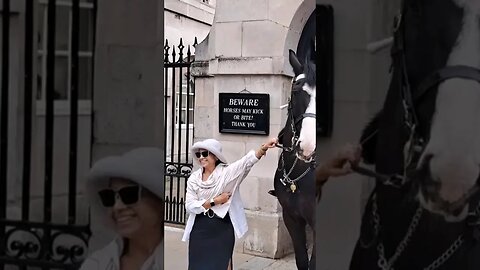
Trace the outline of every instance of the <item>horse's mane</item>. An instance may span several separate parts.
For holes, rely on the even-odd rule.
[[[305,65],[304,63],[304,72],[306,79],[306,84],[307,82],[309,86],[315,86],[316,84],[316,65],[315,63],[311,61],[307,61]]]

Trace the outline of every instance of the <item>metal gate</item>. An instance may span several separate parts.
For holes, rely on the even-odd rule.
[[[56,14],[59,8],[55,0],[26,0],[21,5],[19,0],[3,0],[1,45],[0,148],[0,269],[78,269],[87,252],[87,245],[90,235],[89,224],[78,225],[78,220],[80,200],[77,200],[78,145],[79,119],[78,114],[79,92],[79,67],[83,67],[79,60],[79,31],[80,5],[89,5],[95,15],[96,2],[92,0],[80,4],[80,0],[62,1],[62,5],[68,8],[72,35],[68,38],[69,49],[67,70],[69,80],[65,79],[69,100],[68,124],[62,133],[67,141],[65,160],[67,164],[60,169],[67,172],[65,178],[59,179],[56,171],[59,167],[54,156],[54,145],[59,150],[54,129],[57,124],[55,120],[55,107],[57,103],[56,62]],[[46,9],[44,21],[46,26],[43,54],[45,60],[44,73],[40,77],[34,71],[39,61],[39,52],[35,45],[39,41],[35,30],[39,6]],[[35,107],[39,102],[34,92],[35,86],[44,85],[44,114],[38,122]],[[24,38],[20,44],[12,45],[20,35]],[[40,132],[37,127],[43,125],[41,134],[42,140],[38,140]],[[41,148],[41,155],[37,155],[36,148]],[[12,12],[11,7],[21,8]],[[58,201],[58,193],[63,193]],[[20,65],[25,68],[12,68]],[[17,27],[12,28],[13,21]],[[19,60],[14,56],[20,54]],[[21,33],[13,33],[12,29]],[[18,23],[21,18],[24,23]],[[25,16],[18,16],[19,12]],[[20,113],[18,107],[23,109]]]
[[[191,66],[194,60],[193,50],[197,44],[196,37],[193,46],[184,46],[181,38],[178,45],[170,47],[168,40],[165,41],[164,50],[164,68],[165,128],[165,203],[165,222],[177,224],[185,224],[185,202],[186,182],[191,173],[193,165],[191,156],[189,152],[189,148],[193,139],[193,131],[195,84],[190,72]]]

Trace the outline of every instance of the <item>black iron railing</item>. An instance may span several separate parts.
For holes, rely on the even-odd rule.
[[[170,47],[168,39],[165,41],[164,52],[164,74],[165,122],[168,126],[165,130],[165,143],[166,147],[165,156],[165,222],[170,223],[185,224],[185,208],[184,203],[185,199],[186,183],[193,167],[189,150],[193,133],[193,111],[195,91],[195,85],[192,77],[190,73],[190,69],[194,59],[192,51],[197,44],[197,38],[191,46],[185,46],[182,38],[177,46]]]
[[[79,57],[79,10],[80,0],[72,0],[72,21],[70,77],[70,100],[69,153],[68,157],[69,171],[67,196],[67,217],[64,223],[52,222],[58,219],[52,209],[53,204],[54,134],[55,114],[54,116],[55,60],[56,12],[57,4],[55,0],[49,0],[47,6],[47,44],[45,116],[44,165],[44,173],[43,192],[40,196],[43,203],[43,218],[40,222],[31,220],[32,216],[39,214],[31,211],[32,201],[32,148],[34,120],[34,70],[36,56],[34,48],[35,5],[33,0],[25,0],[25,29],[25,35],[23,52],[24,56],[24,74],[11,74],[11,42],[10,23],[11,17],[10,4],[11,0],[3,0],[2,17],[2,65],[0,114],[0,270],[4,270],[6,266],[14,266],[18,269],[26,269],[32,267],[43,269],[78,269],[87,254],[90,233],[89,224],[76,225],[77,207],[77,173],[78,115]],[[8,156],[9,148],[16,144],[9,142],[9,127],[13,118],[23,127],[23,147],[22,152],[21,175],[21,194],[20,209],[19,218],[13,219],[7,214],[11,203],[7,195],[16,193],[9,184],[17,179],[8,179],[15,174],[10,173],[12,163],[18,161]],[[13,76],[18,76],[24,79],[23,100],[24,115],[20,120],[9,115],[9,108],[12,91],[20,91],[12,88],[10,80]]]

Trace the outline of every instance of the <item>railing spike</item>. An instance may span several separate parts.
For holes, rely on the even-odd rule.
[[[172,58],[172,63],[175,63],[176,61],[176,55],[177,55],[175,51],[175,47],[173,47],[172,50],[172,55],[171,53],[173,60]]]
[[[179,52],[179,56],[178,63],[182,63],[184,62],[183,55],[184,54],[183,51],[185,47],[183,44],[183,38],[180,38],[180,42],[178,46]]]

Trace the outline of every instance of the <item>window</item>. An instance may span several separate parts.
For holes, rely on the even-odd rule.
[[[176,115],[175,123],[177,128],[179,128],[179,124],[181,124],[181,128],[186,128],[187,116],[188,112],[188,120],[189,128],[193,127],[194,96],[194,93],[192,92],[193,86],[192,87],[193,81],[186,80],[182,82],[182,92],[176,91],[175,98],[175,117]],[[187,83],[190,83],[189,93],[187,93]],[[181,98],[181,110],[180,107],[180,96]]]
[[[68,104],[70,97],[71,59],[72,12],[72,5],[71,0],[57,0],[56,4],[55,49],[55,67],[54,98],[57,103],[63,103]],[[80,104],[87,102],[90,103],[92,90],[93,78],[92,74],[93,68],[94,8],[93,0],[80,0],[79,53],[79,85],[78,91]],[[39,0],[37,19],[37,32],[36,36],[37,48],[37,90],[36,97],[38,101],[45,101],[46,78],[47,34],[48,0]]]

